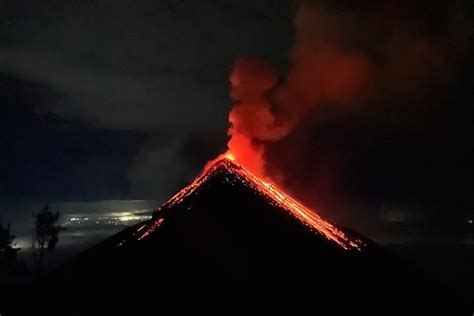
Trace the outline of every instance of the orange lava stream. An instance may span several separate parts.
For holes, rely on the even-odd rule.
[[[186,187],[180,191],[164,204],[161,208],[167,208],[179,203],[185,198],[191,194],[204,182],[212,175],[215,170],[221,166],[227,168],[229,172],[235,175],[246,184],[256,190],[274,204],[288,211],[305,225],[317,233],[334,242],[342,248],[346,250],[355,249],[360,250],[364,247],[364,243],[360,240],[356,239],[352,239],[330,223],[326,221],[309,209],[285,193],[275,185],[259,178],[251,173],[242,166],[236,163],[231,153],[226,153],[218,157],[206,165],[202,174]],[[146,235],[150,234],[150,229],[148,229]],[[142,236],[138,239],[141,239],[146,236]]]

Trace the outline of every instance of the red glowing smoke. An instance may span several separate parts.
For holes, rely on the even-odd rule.
[[[228,144],[228,147],[234,158],[254,173],[260,176],[264,175],[264,166],[263,162],[264,142],[279,139],[287,134],[288,128],[283,121],[279,121],[275,112],[273,111],[269,97],[270,91],[274,88],[277,83],[278,78],[276,73],[265,61],[254,59],[241,59],[236,62],[229,78],[231,86],[230,91],[231,96],[236,103],[229,114],[230,127],[228,133],[231,137]]]
[[[265,173],[265,154],[269,144],[284,138],[306,117],[322,104],[335,104],[350,111],[369,103],[384,106],[384,97],[408,100],[407,95],[420,96],[434,78],[444,78],[449,67],[449,59],[440,49],[451,36],[450,30],[437,37],[417,37],[416,33],[400,29],[400,25],[414,9],[408,4],[404,10],[394,11],[382,3],[367,11],[361,10],[356,12],[331,9],[330,5],[318,5],[311,1],[302,1],[294,18],[295,43],[291,51],[288,71],[281,76],[268,62],[256,58],[238,59],[234,64],[230,77],[230,95],[235,103],[229,114],[229,150],[225,155],[234,159],[253,173],[261,177],[269,178]],[[412,27],[416,29],[418,21]]]
[[[230,94],[235,103],[229,115],[230,128],[228,132],[231,137],[228,145],[229,151],[236,160],[258,176],[265,176],[264,160],[265,144],[285,137],[305,114],[309,112],[312,108],[325,101],[338,102],[350,100],[360,95],[369,82],[370,64],[362,55],[327,47],[311,46],[314,40],[307,31],[310,27],[307,23],[312,23],[307,14],[308,10],[303,5],[296,17],[296,44],[292,52],[292,61],[290,70],[283,83],[279,83],[277,72],[265,61],[257,59],[240,59],[235,62],[230,78]]]

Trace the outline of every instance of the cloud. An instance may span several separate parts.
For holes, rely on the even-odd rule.
[[[280,23],[271,15],[267,17],[262,15],[271,7],[278,12],[279,6],[255,4],[250,1],[230,2],[225,5],[216,4],[212,1],[184,4],[169,2],[143,1],[139,3],[127,0],[86,2],[73,6],[48,0],[40,3],[31,4],[6,5],[5,14],[12,16],[13,25],[0,30],[0,35],[11,40],[0,46],[0,70],[17,76],[47,84],[64,95],[64,103],[40,109],[50,111],[63,117],[83,120],[102,128],[124,129],[163,130],[175,133],[197,133],[207,135],[225,130],[228,104],[226,75],[234,56],[256,51],[265,55],[274,55],[289,37],[278,37],[272,28]],[[35,18],[31,17],[27,8],[35,12]]]
[[[183,158],[183,150],[180,143],[173,142],[168,144],[164,144],[160,146],[151,146],[142,148],[136,156],[134,163],[129,172],[132,190],[132,194],[139,196],[152,197],[164,200],[173,193],[173,190],[177,190],[183,183],[190,180],[190,176],[196,172],[186,162]]]
[[[266,0],[257,2],[248,0],[218,2],[209,0],[184,2],[180,1],[131,0],[97,1],[76,1],[72,4],[66,1],[46,0],[33,3],[27,0],[2,1],[2,16],[0,28],[0,72],[27,82],[40,83],[44,88],[40,102],[34,102],[31,111],[69,122],[81,129],[85,126],[98,133],[102,130],[114,130],[123,134],[113,142],[136,156],[129,166],[120,165],[121,170],[114,177],[129,179],[131,194],[157,196],[175,189],[175,183],[182,181],[185,173],[192,174],[221,149],[227,126],[227,113],[231,102],[227,90],[228,83],[226,79],[233,60],[238,56],[256,53],[281,63],[291,41],[291,23],[283,1]],[[123,141],[124,134],[143,133],[145,146],[138,148]],[[94,170],[85,168],[72,182],[87,182],[87,178],[94,178]],[[110,158],[110,164],[118,167],[118,158]],[[63,162],[78,166],[77,158]],[[97,180],[104,189],[111,184]],[[192,158],[180,159],[179,154]],[[201,153],[204,148],[211,152]]]
[[[0,49],[0,54],[2,58],[2,71],[13,73],[53,87],[64,95],[66,102],[47,106],[40,110],[52,112],[66,118],[79,118],[100,127],[115,129],[130,129],[180,131],[188,132],[193,131],[199,131],[205,134],[221,128],[219,115],[224,115],[225,108],[218,94],[214,94],[208,87],[193,78],[187,78],[178,71],[155,76],[151,79],[139,78],[124,73],[102,72],[85,67],[77,69],[71,65],[65,63],[59,56],[55,56],[51,52],[37,51],[23,51],[16,49]],[[215,119],[213,124],[203,124],[203,118]],[[190,115],[190,111],[200,111],[201,115]]]

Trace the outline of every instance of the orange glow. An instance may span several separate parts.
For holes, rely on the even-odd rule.
[[[233,157],[235,161],[244,166],[250,171],[254,174],[260,177],[264,177],[263,147],[255,144],[248,138],[242,134],[234,134],[228,142],[228,146],[229,150],[225,155],[229,155]]]
[[[246,169],[250,171],[261,178],[268,180],[264,174],[263,148],[257,145],[254,145],[248,138],[241,134],[232,135],[228,143],[228,151],[225,153],[220,155],[214,159],[206,163],[203,172],[205,172],[209,169],[215,164],[219,161],[223,159],[228,159],[232,161],[237,162],[242,165],[245,165]]]
[[[208,166],[201,175],[194,180],[191,184],[181,190],[163,205],[161,209],[168,208],[180,203],[197,189],[206,181],[211,177],[218,168],[226,168],[226,171],[234,175],[245,185],[255,190],[266,199],[271,204],[282,208],[290,213],[302,223],[308,227],[315,233],[323,236],[345,250],[349,250],[353,249],[360,250],[366,245],[360,240],[349,237],[336,227],[323,219],[311,210],[300,203],[285,193],[275,185],[269,182],[265,181],[253,174],[241,165],[231,160],[235,158],[230,151],[214,159],[213,165]],[[146,229],[144,233],[137,237],[139,241],[148,235],[162,223],[163,219],[158,219]]]
[[[229,151],[228,152],[224,154],[224,157],[232,161],[235,161],[235,158],[233,154]]]

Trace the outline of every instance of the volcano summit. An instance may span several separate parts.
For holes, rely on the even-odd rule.
[[[275,207],[275,212],[286,212],[292,215],[316,234],[324,237],[333,243],[346,250],[361,250],[365,245],[363,241],[355,238],[351,238],[333,225],[324,220],[316,214],[286,194],[274,185],[259,178],[248,171],[244,167],[237,164],[229,158],[222,158],[209,168],[200,176],[189,185],[180,191],[161,207],[152,221],[141,226],[134,235],[139,240],[147,237],[153,232],[165,221],[166,216],[166,212],[175,208],[181,208],[180,204],[189,205],[185,207],[190,211],[195,201],[199,200],[201,191],[206,188],[209,184],[218,183],[222,186],[245,186],[248,190],[250,194],[258,199],[264,199],[266,202]],[[231,199],[229,203],[236,203],[235,199]],[[243,211],[250,206],[242,208]],[[220,199],[217,195],[215,199]],[[280,214],[283,216],[289,214]]]

